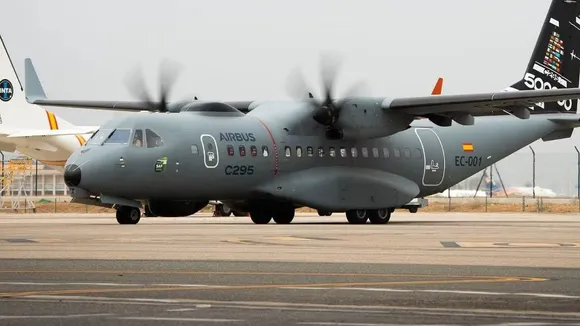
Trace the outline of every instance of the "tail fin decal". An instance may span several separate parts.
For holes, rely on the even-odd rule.
[[[2,45],[0,49],[0,103],[7,102],[24,101],[24,90],[21,82],[17,74],[13,63],[7,50],[7,48],[1,36],[0,37],[0,42]]]
[[[563,88],[579,88],[580,60],[580,4],[575,0],[553,0],[539,35],[532,55],[529,62],[523,79],[512,85],[508,90],[519,90]],[[567,112],[576,113],[578,106],[578,100],[568,100],[549,103],[538,103],[539,107],[544,109],[540,112]]]
[[[50,130],[58,130],[58,122],[55,115],[52,112],[45,110],[48,119]]]

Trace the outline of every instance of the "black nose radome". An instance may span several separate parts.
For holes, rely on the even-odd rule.
[[[70,187],[75,187],[79,185],[81,180],[81,171],[80,167],[74,164],[73,164],[66,166],[64,173],[64,180],[66,185]]]

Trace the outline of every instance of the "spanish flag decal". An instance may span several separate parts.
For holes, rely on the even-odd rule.
[[[473,152],[474,148],[472,143],[463,143],[462,145],[464,153],[465,152]]]

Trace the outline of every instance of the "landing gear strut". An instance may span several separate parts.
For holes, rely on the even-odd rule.
[[[121,206],[117,208],[116,213],[116,219],[119,224],[136,224],[140,221],[141,215],[140,209],[135,207],[123,206]]]
[[[347,221],[351,224],[366,224],[368,219],[373,224],[385,224],[389,222],[392,211],[392,209],[388,208],[373,210],[351,210],[346,212]]]

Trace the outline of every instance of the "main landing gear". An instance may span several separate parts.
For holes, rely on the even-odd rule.
[[[383,208],[385,209],[371,210],[351,210],[346,212],[347,221],[351,224],[366,224],[368,219],[372,224],[386,224],[389,222],[391,214],[394,210],[389,208]]]
[[[268,224],[272,219],[278,224],[290,224],[295,216],[295,208],[293,204],[281,203],[270,205],[254,205],[250,211],[250,216],[252,221],[256,224]]]
[[[135,207],[125,206],[119,206],[116,210],[116,219],[119,224],[136,224],[140,221],[141,215],[140,209]]]

